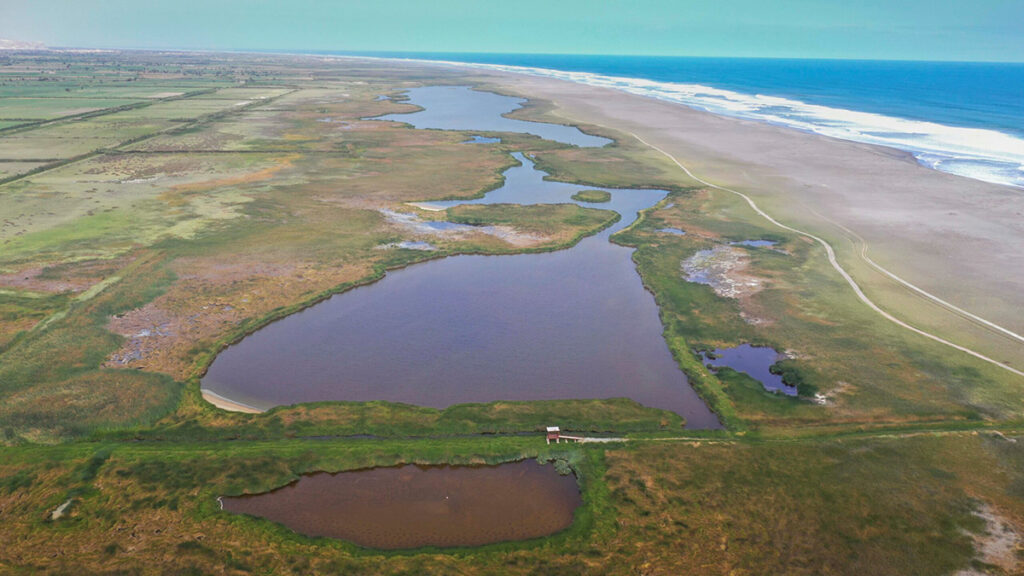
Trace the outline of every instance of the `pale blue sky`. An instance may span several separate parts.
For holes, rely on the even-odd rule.
[[[225,50],[428,51],[623,54],[658,55],[1024,61],[1024,0],[613,0],[512,0],[499,2],[476,0],[0,0],[0,38],[45,42],[53,46],[220,49]]]

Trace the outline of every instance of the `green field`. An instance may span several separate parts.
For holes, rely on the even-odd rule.
[[[61,117],[81,114],[98,110],[134,104],[141,101],[136,99],[93,98],[47,97],[38,96],[29,98],[19,97],[8,97],[0,100],[0,120],[16,119],[21,120],[47,120]]]
[[[618,140],[607,148],[575,148],[520,134],[500,134],[500,145],[462,145],[474,133],[414,129],[401,123],[362,120],[415,107],[375,97],[423,84],[468,84],[504,92],[511,88],[459,71],[280,56],[149,53],[13,55],[0,65],[0,437],[0,573],[343,574],[895,574],[1020,574],[1024,522],[1024,384],[1008,373],[901,330],[864,307],[828,263],[820,246],[766,224],[739,198],[689,181],[667,158],[611,130],[586,129]],[[633,248],[637,270],[659,307],[667,345],[689,380],[726,426],[722,431],[688,431],[680,417],[621,398],[456,405],[443,410],[379,402],[328,402],[282,407],[258,414],[229,413],[203,401],[198,380],[220,349],[275,320],[412,263],[458,254],[504,254],[564,249],[614,223],[618,216],[595,205],[465,205],[440,212],[420,210],[409,203],[479,196],[501,185],[503,171],[517,164],[512,152],[528,153],[555,180],[603,188],[662,188],[671,194],[611,240]],[[307,472],[399,464],[490,464],[525,458],[565,459],[578,474],[584,502],[571,529],[552,538],[471,549],[380,552],[295,534],[269,522],[220,512],[215,497],[268,490]],[[703,367],[696,352],[744,343],[772,346],[788,356],[780,366],[803,383],[800,397],[773,395],[743,373]],[[712,248],[733,259],[719,281],[742,286],[732,293],[686,280],[685,261]],[[391,217],[395,212],[501,230],[428,239]],[[546,445],[539,431],[553,423],[571,431],[629,437],[627,443]],[[552,120],[553,103],[533,100],[514,117]],[[10,129],[3,118],[56,119]],[[728,243],[763,238],[778,244],[757,249]],[[434,251],[399,249],[401,242],[426,240]],[[53,509],[70,500],[65,516],[52,520]],[[604,202],[603,195],[581,193],[583,202]],[[656,232],[667,227],[687,230],[680,236]]]

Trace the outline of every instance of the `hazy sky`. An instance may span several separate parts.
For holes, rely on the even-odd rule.
[[[42,42],[52,46],[221,49],[231,50],[430,51],[629,54],[1024,61],[1024,0],[532,0],[150,0],[0,0],[0,38]]]

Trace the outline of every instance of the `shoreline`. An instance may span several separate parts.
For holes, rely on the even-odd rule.
[[[951,124],[936,120],[918,119],[814,103],[787,96],[764,96],[760,93],[744,92],[693,82],[658,80],[636,76],[611,75],[597,72],[563,70],[533,66],[448,60],[434,60],[417,58],[326,54],[326,56],[344,59],[364,59],[398,63],[448,66],[465,71],[472,70],[558,80],[596,88],[609,88],[623,93],[681,105],[691,110],[737,120],[750,121],[845,141],[889,148],[902,154],[909,160],[927,169],[1024,191],[1024,175],[1015,182],[977,177],[977,170],[946,170],[939,167],[948,161],[971,161],[983,166],[993,163],[1005,164],[1012,167],[1024,165],[1024,156],[1013,158],[1017,146],[1024,148],[1024,138],[998,128]],[[1003,149],[980,154],[971,149],[955,149],[972,136],[1014,140],[1001,143]],[[914,144],[898,141],[908,133],[935,138],[948,138],[947,148]],[[767,101],[773,106],[789,107],[794,117],[756,111],[757,106],[768,106]],[[822,116],[811,121],[801,120],[801,116],[815,117],[815,113]],[[844,120],[849,117],[858,117],[860,123]],[[957,137],[949,137],[950,132],[957,133]],[[727,100],[731,105],[722,105]]]
[[[732,118],[649,97],[567,81],[506,72],[482,71],[480,79],[512,94],[553,102],[554,109],[539,115],[542,120],[603,127],[610,133],[631,134],[685,162],[707,181],[748,194],[777,219],[827,239],[853,277],[887,310],[898,312],[911,324],[976,349],[1003,362],[1024,363],[1024,345],[1005,333],[1024,334],[1024,253],[1015,248],[1024,243],[1024,196],[1018,188],[985,182],[934,170],[913,161],[905,151],[872,144],[865,144],[755,121]],[[1006,332],[994,335],[988,321],[995,318]],[[872,262],[862,256],[870,245]],[[908,283],[920,290],[907,290]]]
[[[231,412],[251,414],[261,414],[267,411],[265,411],[241,402],[235,401],[220,395],[207,389],[200,389],[202,398],[208,403],[220,409]]]

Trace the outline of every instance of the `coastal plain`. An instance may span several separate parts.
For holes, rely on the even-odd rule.
[[[865,306],[813,239],[770,223],[741,197],[707,183],[744,192],[777,220],[827,239],[840,263],[880,307],[907,322],[1013,367],[1024,367],[1024,344],[897,283],[864,260],[861,241],[874,261],[909,283],[1018,334],[1024,330],[1021,192],[926,170],[899,152],[725,118],[607,89],[468,68],[378,60],[284,55],[42,52],[0,56],[0,477],[0,571],[11,573],[682,574],[1020,574],[1024,528],[1024,377],[907,330]],[[443,211],[423,209],[429,201],[475,199],[499,187],[524,153],[549,179],[599,189],[660,189],[669,194],[609,240],[631,249],[639,277],[657,304],[666,346],[683,374],[722,424],[722,429],[692,429],[680,415],[623,398],[572,398],[455,404],[442,409],[385,402],[318,402],[242,412],[201,392],[200,380],[221,350],[276,320],[415,264],[465,254],[500,255],[567,250],[617,219],[603,204],[465,205]],[[468,548],[384,551],[293,533],[277,523],[221,511],[216,498],[265,492],[308,474],[411,464],[487,465],[522,460],[572,467],[583,497],[572,527],[551,537]],[[527,99],[509,118],[576,126],[613,143],[582,148],[516,132],[423,129],[372,117],[417,112],[404,95],[412,87],[463,86]],[[779,369],[801,392],[795,397],[773,394],[742,371],[707,368],[698,353],[748,343],[782,352]],[[583,434],[624,438],[613,443],[545,444],[541,431],[550,424]],[[418,224],[449,221],[470,227],[466,234],[426,234]],[[689,281],[695,254],[714,253],[704,283]]]

